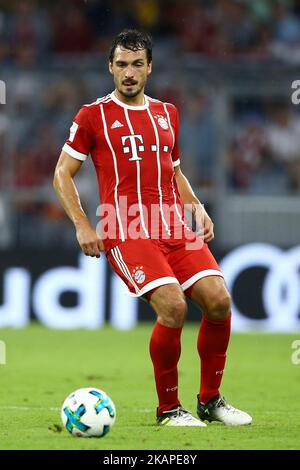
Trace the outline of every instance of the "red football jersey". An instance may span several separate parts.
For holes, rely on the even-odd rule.
[[[178,111],[174,105],[153,99],[145,95],[144,104],[140,106],[129,106],[119,100],[113,92],[91,104],[83,106],[74,119],[69,138],[62,149],[71,156],[83,161],[91,155],[98,179],[100,198],[101,235],[106,251],[129,238],[173,238],[175,232],[184,228],[182,205],[175,180],[174,167],[180,164],[178,140],[179,124]]]

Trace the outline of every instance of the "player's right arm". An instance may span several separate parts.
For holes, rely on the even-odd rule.
[[[89,221],[82,207],[78,192],[73,179],[80,169],[83,163],[88,157],[92,150],[94,142],[94,132],[90,120],[89,107],[83,106],[76,115],[70,130],[70,134],[63,148],[55,170],[54,179],[54,188],[66,212],[75,226],[77,239],[82,250],[87,256],[94,256],[99,257],[100,253],[103,249],[103,244],[96,231]]]
[[[103,251],[103,243],[98,236],[96,231],[89,221],[82,207],[78,191],[74,182],[74,178],[82,166],[82,161],[75,159],[63,150],[60,156],[55,170],[53,184],[55,191],[65,210],[75,226],[77,239],[82,250],[87,256],[100,257],[100,251]]]

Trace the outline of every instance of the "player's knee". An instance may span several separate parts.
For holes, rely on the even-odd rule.
[[[225,292],[221,294],[223,295],[218,296],[211,302],[208,310],[206,313],[209,318],[213,320],[220,320],[224,319],[230,314],[231,302],[231,298],[229,292]]]
[[[163,317],[163,321],[166,326],[173,328],[178,328],[183,326],[186,317],[187,311],[187,305],[185,299],[181,297],[177,297],[177,298],[170,300],[166,306]]]

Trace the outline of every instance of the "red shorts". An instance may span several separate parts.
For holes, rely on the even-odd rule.
[[[160,286],[168,284],[179,284],[188,296],[191,290],[190,287],[198,280],[207,276],[215,275],[224,277],[221,270],[207,245],[201,241],[200,248],[191,250],[187,248],[185,240],[173,240],[141,239],[135,240],[129,239],[108,251],[106,255],[109,262],[113,269],[121,278],[125,283],[132,294],[139,297],[153,290]]]

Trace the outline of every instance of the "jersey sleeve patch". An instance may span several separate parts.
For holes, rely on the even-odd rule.
[[[89,118],[89,108],[83,106],[77,114],[73,120],[72,126],[70,128],[70,132],[68,140],[65,143],[63,150],[71,156],[77,159],[82,161],[86,160],[87,156],[91,154],[93,149],[94,141],[94,133]]]
[[[73,122],[72,126],[70,128],[70,132],[69,139],[67,139],[71,142],[73,142],[77,131],[79,126],[78,125],[76,122]]]

